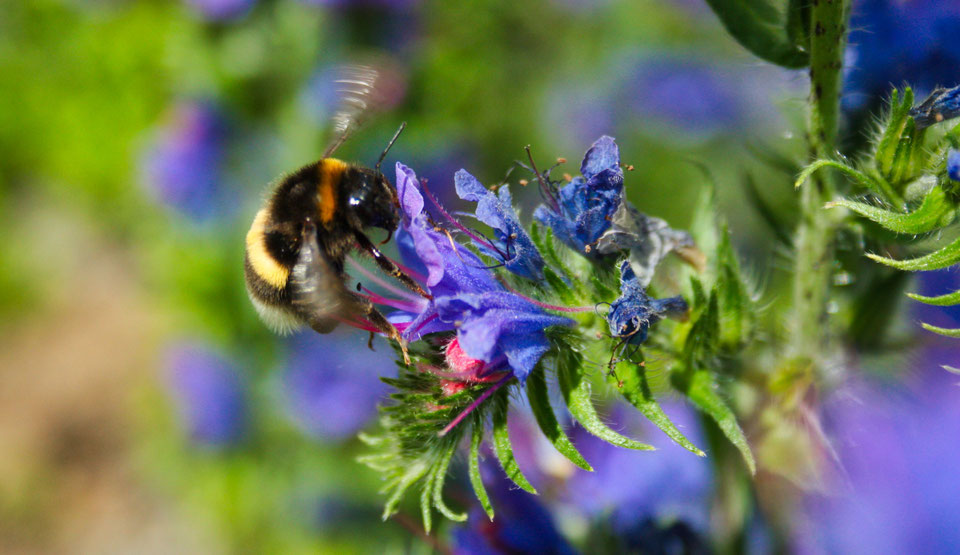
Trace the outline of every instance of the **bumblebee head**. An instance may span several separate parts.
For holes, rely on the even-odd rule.
[[[349,190],[347,198],[347,203],[361,227],[377,227],[392,232],[397,229],[400,219],[400,208],[398,196],[393,186],[383,174],[374,170],[366,168],[354,168],[351,176],[348,176]]]

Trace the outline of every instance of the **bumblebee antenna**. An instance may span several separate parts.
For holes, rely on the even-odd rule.
[[[394,144],[406,126],[406,122],[402,122],[398,129],[383,151],[378,160],[375,167],[376,174],[381,174],[381,164],[388,152]]]

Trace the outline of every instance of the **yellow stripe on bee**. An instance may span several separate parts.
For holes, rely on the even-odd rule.
[[[319,165],[319,176],[318,199],[320,218],[321,222],[326,223],[330,222],[333,218],[336,210],[337,192],[337,188],[344,172],[349,167],[347,163],[335,158],[324,158]]]
[[[290,270],[279,263],[266,251],[264,232],[268,219],[268,213],[266,207],[258,212],[246,236],[246,253],[251,266],[258,276],[270,285],[278,289],[285,288]]]

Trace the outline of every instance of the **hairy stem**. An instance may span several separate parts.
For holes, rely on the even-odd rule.
[[[833,250],[833,228],[832,217],[822,206],[832,198],[833,188],[829,175],[822,171],[801,191],[801,218],[796,237],[797,251],[794,290],[794,312],[791,355],[807,360],[816,368],[818,356],[824,348],[826,307]],[[834,159],[838,132],[842,61],[846,42],[849,0],[812,0],[810,28],[810,110],[808,126],[811,159]]]

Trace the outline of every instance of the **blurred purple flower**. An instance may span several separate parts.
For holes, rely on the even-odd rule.
[[[246,437],[249,426],[248,404],[245,384],[237,367],[220,354],[205,345],[192,342],[184,342],[172,346],[167,353],[167,366],[171,388],[180,416],[192,439],[198,443],[216,447],[224,447],[236,444]]]
[[[584,256],[597,257],[596,242],[610,226],[612,217],[622,203],[623,187],[623,171],[620,167],[619,149],[612,137],[602,136],[587,151],[581,165],[582,177],[576,177],[557,192],[558,198],[550,199],[550,205],[542,205],[536,209],[534,216],[537,221],[551,228],[556,238]]]
[[[367,349],[366,339],[351,333],[338,331],[328,335],[320,335],[310,332],[299,333],[290,340],[290,353],[281,377],[283,394],[288,413],[299,428],[312,437],[322,440],[339,441],[351,438],[375,416],[377,403],[386,396],[388,389],[379,379],[379,375],[389,375],[395,368],[392,350],[379,339],[375,340],[376,351]]]
[[[955,376],[939,368],[940,359],[931,360],[929,351],[911,366],[915,371],[906,384],[864,380],[849,384],[825,403],[824,420],[842,464],[837,493],[827,496],[810,496],[805,503],[805,525],[797,528],[794,538],[795,546],[800,553],[951,553],[960,549],[960,513],[957,494],[960,489],[960,475],[956,468],[960,455],[960,410],[960,392]],[[960,358],[960,351],[954,349],[955,360]]]
[[[220,22],[239,19],[248,14],[258,0],[184,0],[196,13],[206,20]]]
[[[530,237],[520,223],[512,203],[509,187],[505,184],[495,193],[487,189],[475,177],[465,170],[461,169],[455,174],[455,187],[460,198],[468,201],[477,202],[476,218],[493,229],[496,240],[492,242],[484,241],[475,241],[476,246],[486,255],[501,261],[508,270],[520,276],[531,280],[538,281],[544,278],[543,270],[544,262],[540,254]]]
[[[643,119],[648,124],[659,124],[673,131],[680,131],[690,135],[712,135],[741,126],[744,122],[745,108],[742,76],[732,79],[720,70],[715,63],[685,57],[660,55],[646,57],[623,64],[624,76],[620,91],[626,105],[634,115]]]
[[[549,512],[536,497],[513,487],[501,471],[485,472],[485,483],[497,516],[492,522],[479,507],[472,511],[466,524],[455,529],[453,533],[454,547],[453,552],[459,555],[504,554],[572,554],[576,552],[558,531]]]
[[[200,221],[208,219],[223,210],[225,204],[221,198],[226,135],[226,126],[222,113],[209,102],[197,101],[187,101],[175,105],[170,123],[162,128],[154,144],[147,152],[143,162],[145,181],[155,198],[190,218]]]
[[[960,3],[954,1],[934,0],[858,0],[854,5],[850,25],[851,31],[847,55],[844,104],[850,111],[865,108],[889,94],[892,88],[905,82],[918,91],[930,91],[937,85],[954,86],[960,78],[950,69],[960,67],[960,51],[955,46],[954,35],[960,24]]]
[[[405,263],[421,274],[433,299],[417,306],[417,312],[406,311],[392,314],[390,318],[402,328],[405,339],[414,340],[427,333],[456,330],[459,344],[468,357],[489,363],[491,372],[503,364],[512,368],[518,379],[523,381],[550,346],[544,330],[549,326],[573,324],[572,320],[549,314],[531,301],[504,289],[476,255],[460,245],[454,245],[450,237],[435,230],[424,213],[424,199],[415,173],[405,165],[397,163],[397,188],[403,215],[402,233],[398,234],[398,244]]]
[[[654,455],[615,447],[587,433],[581,428],[575,428],[571,436],[578,449],[594,468],[595,472],[576,472],[568,482],[566,487],[568,502],[592,518],[609,518],[614,531],[623,534],[634,532],[648,521],[663,523],[674,521],[681,522],[702,534],[708,530],[712,477],[709,459],[698,457],[670,440],[650,422],[642,420],[642,429],[646,441],[656,446],[658,450]],[[694,411],[683,403],[663,403],[664,409],[689,439],[700,446],[703,442]],[[635,412],[627,410],[614,411],[614,419],[621,420],[636,416]]]
[[[924,296],[940,296],[960,290],[960,267],[954,267],[938,270],[921,272],[917,273],[917,293]],[[915,319],[940,327],[951,328],[960,327],[960,306],[934,306],[921,303],[911,302],[910,307]]]

